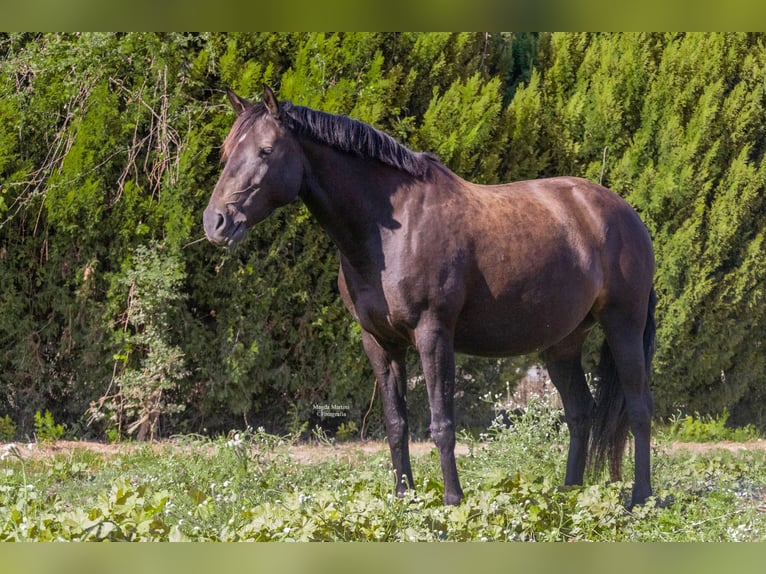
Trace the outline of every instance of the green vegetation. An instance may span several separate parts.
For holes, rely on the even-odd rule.
[[[183,411],[183,404],[173,404],[166,398],[186,375],[183,352],[167,339],[172,325],[169,313],[177,299],[182,297],[180,287],[185,277],[177,257],[165,254],[159,245],[149,247],[139,246],[134,253],[134,260],[120,281],[120,286],[126,294],[127,302],[124,318],[115,327],[114,336],[120,343],[123,352],[114,355],[115,363],[113,383],[115,390],[91,404],[92,421],[108,418],[107,435],[135,432],[139,441],[159,435],[159,416]],[[140,357],[140,364],[136,365],[135,355]]]
[[[61,439],[64,435],[65,430],[65,426],[61,424],[56,424],[50,412],[47,409],[43,415],[39,411],[35,413],[34,419],[35,427],[35,435],[38,441],[47,442],[54,442]]]
[[[672,417],[665,432],[670,440],[694,442],[706,442],[729,441],[742,442],[758,438],[760,434],[755,426],[751,424],[744,427],[733,428],[726,425],[730,414],[725,410],[722,415],[716,417],[695,415],[677,416]]]
[[[260,541],[281,540],[355,541],[580,540],[605,541],[713,541],[762,540],[766,534],[766,514],[762,513],[766,480],[766,452],[758,448],[734,453],[714,450],[707,454],[672,453],[665,442],[657,445],[654,460],[657,495],[643,507],[626,510],[631,485],[594,480],[584,487],[559,487],[565,473],[566,432],[559,423],[560,411],[536,401],[511,428],[496,424],[475,440],[467,438],[470,454],[457,458],[467,498],[459,507],[443,507],[438,458],[435,451],[414,457],[416,491],[401,499],[394,497],[387,451],[370,454],[317,444],[312,448],[321,460],[306,465],[290,455],[294,437],[270,435],[262,429],[240,431],[215,439],[189,435],[151,446],[146,443],[120,446],[110,453],[73,449],[43,456],[24,446],[8,445],[2,448],[3,472],[0,476],[0,540]]]
[[[337,257],[333,245],[301,205],[289,206],[253,230],[244,246],[233,252],[220,251],[202,240],[201,214],[220,171],[219,148],[234,118],[222,91],[227,86],[252,99],[266,81],[295,103],[355,117],[391,133],[415,149],[434,151],[463,178],[486,183],[568,174],[603,182],[635,206],[655,239],[658,339],[653,381],[657,417],[730,414],[727,424],[766,428],[764,258],[766,151],[766,38],[763,34],[381,33],[124,33],[0,34],[0,414],[2,437],[32,437],[37,413],[49,412],[71,437],[117,440],[199,433],[211,436],[249,424],[279,435],[294,428],[317,429],[343,440],[365,425],[368,436],[381,434],[379,400],[363,426],[372,388],[372,374],[361,349],[359,331],[337,297]],[[461,360],[456,402],[462,427],[486,428],[492,409],[478,397],[505,392],[537,357],[500,361]],[[425,391],[413,364],[410,398],[413,434],[427,436]],[[321,419],[314,404],[347,405],[345,419]],[[154,499],[121,485],[151,507]]]
[[[9,415],[4,415],[6,416],[0,417],[0,442],[5,442],[13,440],[16,433],[16,426],[12,419],[11,419]]]

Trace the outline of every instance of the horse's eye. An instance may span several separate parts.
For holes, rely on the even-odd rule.
[[[267,147],[261,148],[260,152],[261,156],[266,156],[272,153],[273,149],[272,147],[268,146]]]

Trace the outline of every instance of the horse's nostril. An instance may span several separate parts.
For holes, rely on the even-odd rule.
[[[203,224],[208,238],[214,238],[222,236],[226,233],[227,228],[230,224],[230,220],[225,211],[221,210],[214,206],[208,206],[203,215]]]
[[[216,221],[215,230],[220,230],[225,227],[226,223],[226,219],[223,213],[219,212],[216,215]]]

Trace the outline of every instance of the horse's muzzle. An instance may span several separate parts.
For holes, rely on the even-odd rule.
[[[210,242],[220,246],[233,246],[241,240],[246,234],[246,227],[243,221],[237,221],[228,213],[219,209],[213,205],[208,205],[203,215],[203,225],[207,238]]]

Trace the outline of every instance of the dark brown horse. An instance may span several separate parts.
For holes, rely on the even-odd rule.
[[[251,103],[229,91],[229,98],[238,116],[222,148],[226,164],[202,218],[209,241],[228,247],[242,239],[248,229],[281,206],[300,198],[340,250],[339,288],[344,302],[362,328],[362,341],[381,388],[385,421],[399,495],[414,484],[409,460],[405,362],[406,349],[414,346],[422,362],[431,411],[431,434],[439,452],[444,480],[444,504],[458,504],[463,497],[455,462],[454,388],[455,352],[487,356],[506,356],[541,351],[554,384],[562,396],[570,438],[565,484],[581,484],[588,460],[609,464],[613,479],[617,477],[629,428],[635,437],[635,477],[631,504],[642,503],[650,494],[650,431],[652,402],[647,378],[655,342],[652,240],[632,207],[602,186],[570,176],[486,187],[464,181],[429,154],[412,152],[387,135],[361,122],[278,101],[266,86],[262,103]],[[598,321],[605,334],[595,400],[588,388],[580,357],[586,334]]]

